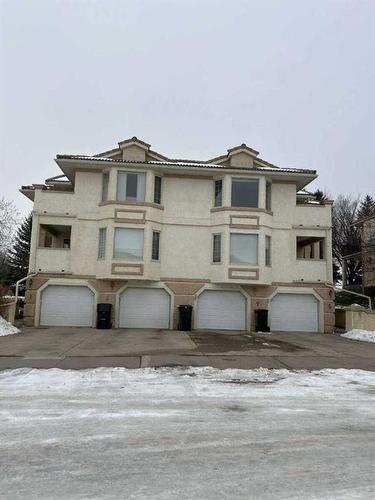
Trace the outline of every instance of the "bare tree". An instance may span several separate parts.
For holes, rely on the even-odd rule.
[[[359,202],[359,198],[354,198],[350,196],[339,195],[334,203],[332,213],[332,238],[335,281],[339,280],[339,269],[342,269],[344,261],[343,257],[350,255],[354,257],[350,259],[346,259],[346,280],[348,285],[354,285],[360,282],[362,271],[362,265],[360,253],[361,251],[361,241],[359,229],[352,224],[356,221]]]
[[[9,269],[8,262],[8,252],[11,248],[18,220],[19,214],[14,205],[13,202],[9,202],[2,198],[0,200],[0,281],[4,281],[7,277]]]

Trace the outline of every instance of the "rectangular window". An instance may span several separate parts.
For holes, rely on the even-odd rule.
[[[154,181],[154,203],[161,204],[161,192],[162,178],[159,176],[155,176]]]
[[[101,200],[102,202],[108,200],[108,195],[109,177],[109,173],[104,173],[102,177],[102,196]]]
[[[271,238],[270,236],[266,236],[265,241],[265,265],[267,266],[271,266]]]
[[[230,238],[230,262],[233,264],[245,264],[258,265],[258,235],[254,234],[247,234],[231,233]]]
[[[113,257],[116,258],[126,260],[143,260],[143,249],[144,233],[143,229],[115,228],[114,239],[114,244]]]
[[[98,259],[103,259],[105,258],[106,238],[106,228],[100,228],[99,230],[99,234],[98,253]]]
[[[258,198],[259,184],[258,180],[252,180],[237,178],[232,178],[232,193],[231,206],[238,207],[245,207],[258,208]]]
[[[272,190],[272,186],[271,182],[267,181],[266,182],[266,201],[265,199],[266,210],[271,210],[271,204]]]
[[[159,255],[160,237],[160,233],[155,231],[152,234],[152,260],[158,261],[159,259]]]
[[[214,263],[220,263],[221,261],[221,234],[214,234],[213,237],[213,255],[212,259]]]
[[[317,260],[325,260],[325,238],[319,237],[297,236],[296,241],[296,255],[298,259]]]
[[[214,185],[214,206],[217,207],[221,207],[222,205],[222,180],[215,180]]]
[[[146,177],[145,173],[140,173],[126,172],[120,171],[122,172],[118,172],[117,181],[117,195],[116,197],[117,201],[136,201],[141,202],[145,200],[145,191]]]

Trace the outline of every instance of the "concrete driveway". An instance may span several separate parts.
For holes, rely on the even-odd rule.
[[[280,368],[303,369],[340,368],[366,369],[375,371],[375,344],[353,341],[334,335],[299,333],[273,333],[269,335],[253,335],[240,332],[189,332],[154,330],[99,330],[88,328],[53,327],[49,328],[24,328],[22,334],[0,337],[0,369],[25,367],[38,368],[69,368],[76,369],[117,366],[131,368],[167,366],[210,366],[223,369],[228,368]]]

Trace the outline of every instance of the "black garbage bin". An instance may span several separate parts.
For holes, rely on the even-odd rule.
[[[270,330],[269,326],[268,325],[268,310],[264,309],[256,309],[255,312],[255,331],[258,332],[269,332]]]
[[[192,328],[192,311],[193,307],[190,305],[181,305],[178,307],[179,311],[179,330],[182,331],[190,331]]]
[[[111,312],[112,304],[106,303],[101,303],[97,304],[97,328],[100,329],[111,329],[112,325],[111,324]]]

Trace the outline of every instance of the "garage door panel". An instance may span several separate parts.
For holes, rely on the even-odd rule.
[[[279,293],[272,299],[270,307],[270,328],[274,331],[299,331],[314,332],[318,331],[319,305],[317,299],[311,294],[299,294]]]
[[[128,288],[120,295],[120,301],[119,328],[148,328],[169,329],[170,305],[170,296],[165,290],[161,289],[131,288]]]
[[[197,329],[204,329],[231,330],[246,330],[246,298],[239,292],[233,291],[222,291],[206,290],[199,295],[197,305]]]
[[[94,293],[88,287],[83,286],[49,285],[41,292],[41,302],[40,325],[45,326],[82,326],[91,327],[93,323]]]

